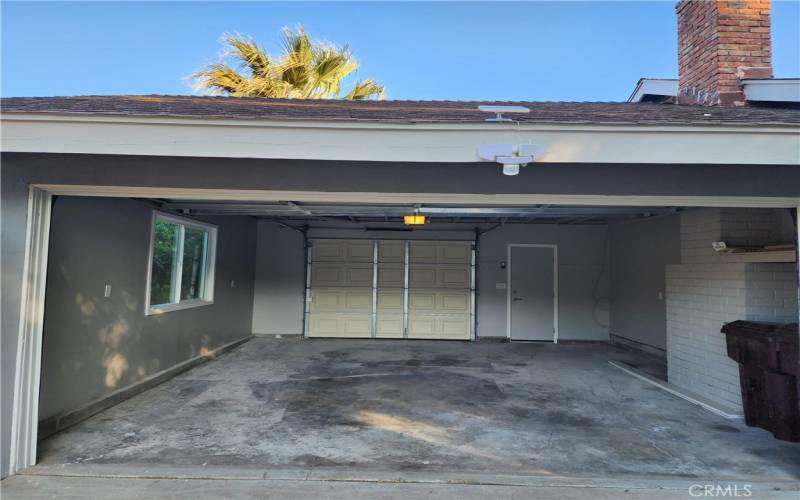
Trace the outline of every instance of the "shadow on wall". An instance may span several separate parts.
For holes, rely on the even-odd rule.
[[[128,315],[141,313],[142,302],[135,299],[129,291],[116,292],[120,299],[112,301],[94,296],[88,296],[81,292],[76,292],[75,301],[81,325],[88,330],[93,331],[99,346],[102,351],[96,361],[95,369],[100,371],[93,378],[101,380],[105,388],[113,390],[135,383],[160,370],[162,363],[160,359],[154,359],[146,365],[138,364],[132,371],[125,353],[130,351],[132,345],[141,341],[141,326],[135,330],[129,322]],[[73,359],[73,373],[82,371],[81,361]],[[124,314],[117,312],[118,308],[125,310]],[[66,272],[64,278],[70,281]],[[60,269],[66,269],[63,264]]]
[[[215,304],[155,315],[145,315],[144,307],[149,253],[152,206],[135,200],[70,197],[59,197],[54,204],[51,227],[42,358],[39,420],[74,410],[197,356],[207,356],[216,348],[250,334],[252,298],[246,290],[218,287]],[[236,279],[236,283],[247,283],[247,276],[252,276],[252,251],[255,222],[223,221],[219,232],[229,239],[219,247],[226,249],[217,255],[217,275]],[[103,294],[107,285],[111,286],[110,297]],[[234,267],[236,274],[231,274],[230,267]]]

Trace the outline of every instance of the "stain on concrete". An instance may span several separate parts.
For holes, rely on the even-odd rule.
[[[484,343],[405,341],[394,342],[335,340],[296,341],[257,338],[221,357],[185,373],[41,442],[40,459],[43,464],[82,463],[217,465],[254,467],[356,467],[366,470],[491,472],[495,473],[600,476],[612,474],[637,475],[800,478],[800,446],[775,440],[766,432],[722,419],[609,366],[608,359],[638,362],[632,354],[609,345]]]
[[[318,455],[308,454],[303,454],[292,459],[292,464],[294,465],[306,467],[331,467],[347,465],[349,464],[327,459]]]
[[[741,431],[735,427],[729,425],[721,424],[716,424],[710,426],[711,429],[723,432],[732,433],[738,433]]]

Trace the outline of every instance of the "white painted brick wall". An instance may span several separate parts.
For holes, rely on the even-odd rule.
[[[719,209],[700,209],[681,213],[680,237],[681,241],[681,263],[714,262],[718,261],[718,257],[712,247],[711,242],[720,240],[721,230],[721,214]]]
[[[733,246],[745,246],[787,243],[781,240],[780,221],[777,211],[772,209],[756,209],[727,208],[719,209],[720,217],[720,239]]]
[[[797,273],[795,264],[779,263],[722,263],[711,247],[711,242],[721,240],[740,245],[755,245],[773,243],[777,233],[774,214],[766,210],[718,209],[704,209],[683,213],[681,223],[681,244],[682,264],[666,266],[667,344],[668,376],[671,383],[726,406],[741,410],[742,405],[739,383],[738,365],[727,357],[724,335],[719,331],[723,323],[740,319],[775,322],[797,322]]]

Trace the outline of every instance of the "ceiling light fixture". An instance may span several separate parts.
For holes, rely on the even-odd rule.
[[[426,222],[426,216],[418,213],[413,214],[404,215],[403,220],[405,225],[424,225]]]

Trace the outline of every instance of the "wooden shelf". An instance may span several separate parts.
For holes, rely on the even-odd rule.
[[[730,263],[791,263],[796,262],[796,254],[795,250],[774,250],[772,251],[762,251],[744,252],[720,254],[720,258],[723,262]]]

